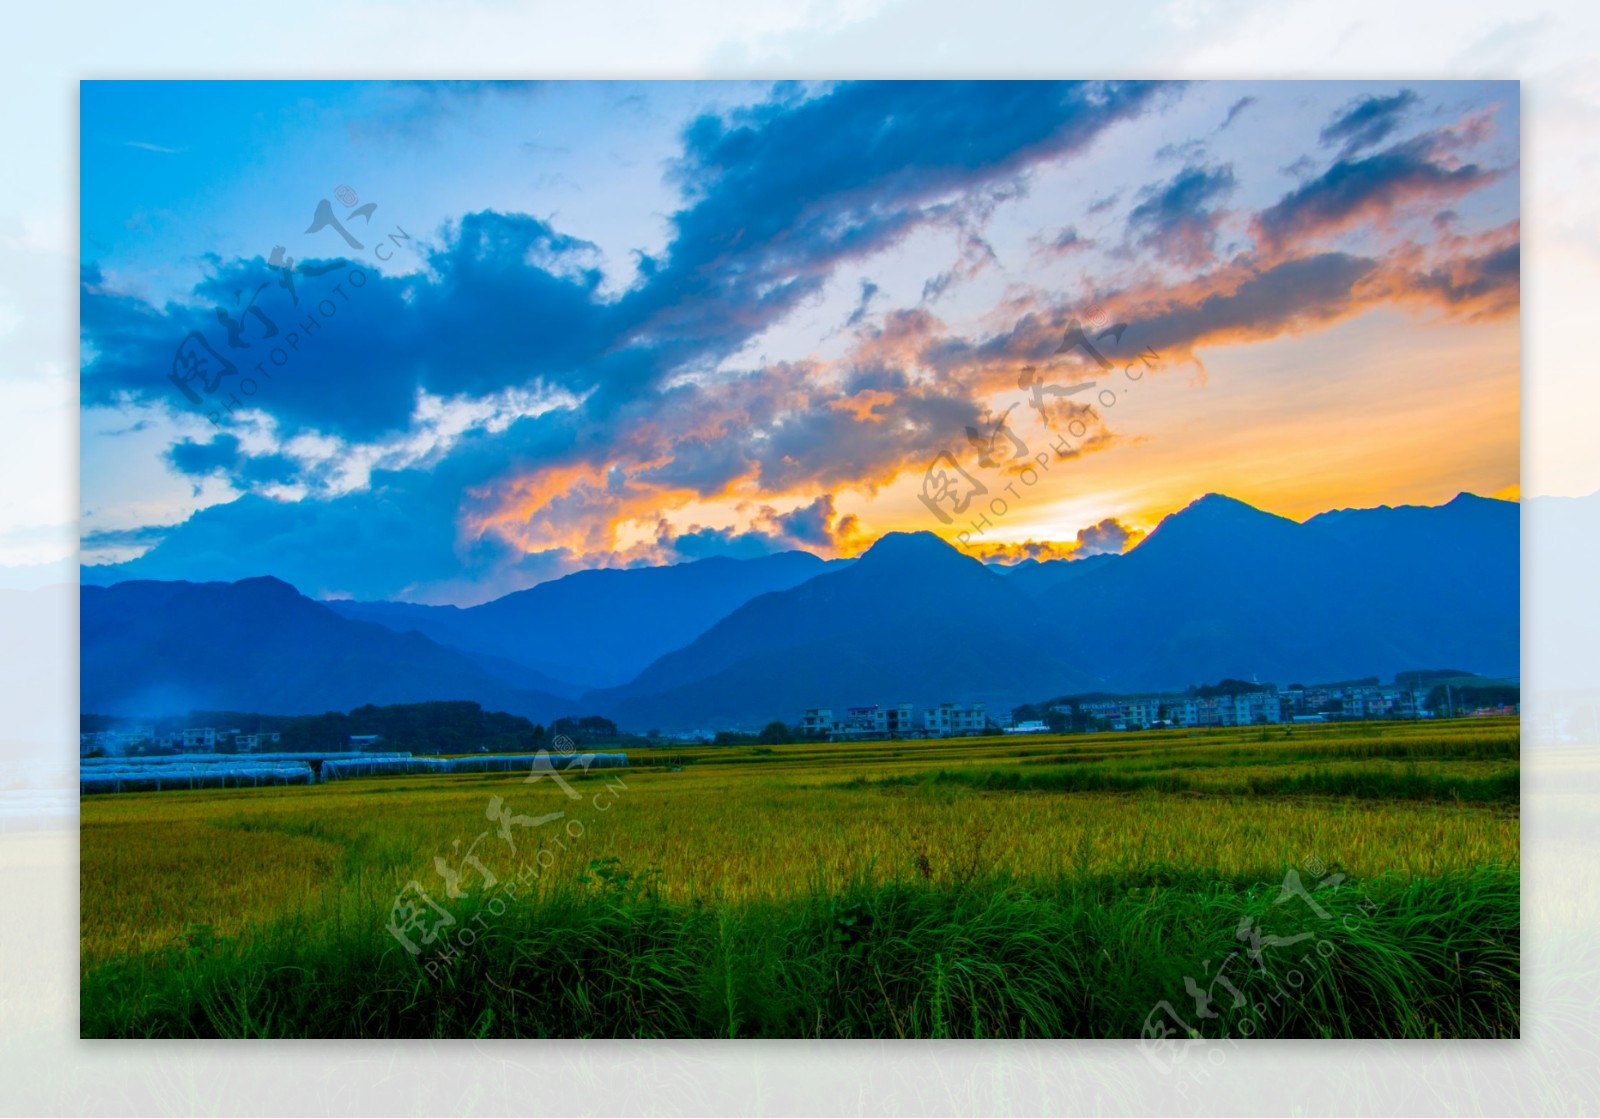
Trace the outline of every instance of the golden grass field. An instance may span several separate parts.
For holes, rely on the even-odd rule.
[[[1087,735],[631,751],[631,768],[570,776],[574,799],[548,777],[531,784],[516,774],[373,778],[312,786],[106,795],[83,798],[81,833],[81,944],[85,1006],[95,999],[101,965],[175,967],[173,951],[198,942],[244,945],[294,929],[365,938],[392,950],[385,928],[395,897],[413,880],[441,903],[448,899],[434,859],[464,872],[463,889],[476,890],[483,877],[460,861],[470,849],[498,881],[523,883],[509,905],[534,907],[553,891],[591,889],[597,872],[647,886],[652,903],[719,910],[847,895],[852,889],[901,883],[932,890],[1055,888],[1063,883],[1178,876],[1185,881],[1274,882],[1310,859],[1358,880],[1406,882],[1488,870],[1515,877],[1519,848],[1517,720],[1487,719],[1434,724],[1382,723]],[[497,795],[504,810],[522,817],[565,815],[539,827],[507,826],[515,852],[486,810]],[[1287,778],[1299,781],[1290,794],[1260,792]],[[1359,789],[1359,795],[1323,795],[1323,787]]]

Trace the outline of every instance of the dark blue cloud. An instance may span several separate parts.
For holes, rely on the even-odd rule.
[[[1230,127],[1245,109],[1256,103],[1258,99],[1253,96],[1245,96],[1233,103],[1230,107],[1218,131],[1223,131]]]
[[[310,428],[364,440],[407,427],[419,389],[439,395],[479,395],[542,381],[581,392],[593,387],[613,339],[606,325],[615,312],[594,295],[601,274],[586,266],[594,248],[531,217],[484,212],[464,217],[437,248],[424,250],[429,274],[386,278],[367,262],[301,261],[302,269],[333,269],[319,276],[300,272],[289,290],[264,258],[221,265],[195,288],[193,303],[157,308],[106,289],[97,271],[86,270],[82,286],[82,330],[91,357],[82,370],[84,403],[107,404],[127,395],[217,417],[225,427],[232,409],[259,408],[274,415],[287,433]],[[207,363],[225,362],[234,370],[209,384],[189,385],[202,402],[197,407],[168,379],[192,331],[203,337]],[[392,252],[408,251],[401,233],[386,230]],[[221,315],[239,324],[231,333]]]
[[[1342,109],[1321,132],[1319,138],[1324,145],[1342,143],[1341,158],[1346,159],[1364,149],[1373,147],[1384,141],[1398,128],[1406,113],[1419,99],[1413,90],[1403,89],[1390,96],[1370,95],[1359,99]]]
[[[1498,179],[1503,171],[1470,163],[1456,164],[1441,157],[1442,137],[1432,133],[1361,158],[1337,160],[1325,173],[1309,180],[1257,215],[1254,228],[1263,247],[1275,249],[1310,237],[1335,232],[1357,222],[1381,219],[1406,203],[1417,200],[1441,201],[1456,198]]]
[[[788,538],[800,544],[821,547],[831,544],[833,539],[834,502],[831,495],[824,495],[811,504],[773,518],[776,525]]]
[[[764,103],[726,116],[704,115],[689,125],[676,173],[689,203],[673,216],[674,238],[659,259],[640,259],[640,282],[620,299],[601,298],[593,246],[531,217],[488,212],[469,215],[423,252],[427,271],[388,278],[353,261],[323,277],[298,277],[296,307],[266,260],[218,262],[187,303],[155,307],[109,289],[91,267],[82,281],[85,403],[109,403],[126,396],[193,408],[167,380],[180,342],[197,330],[236,368],[198,410],[209,413],[234,400],[269,411],[287,433],[310,428],[364,440],[406,427],[419,389],[442,395],[483,393],[540,383],[588,396],[585,419],[604,426],[675,374],[713,366],[816,292],[840,261],[877,251],[923,223],[951,220],[954,195],[997,189],[1036,162],[1077,151],[1112,123],[1140,112],[1157,90],[1146,83],[886,83],[845,84],[810,100],[785,87]],[[220,335],[219,308],[242,321],[237,347]],[[419,244],[395,234],[397,253]],[[243,314],[253,296],[263,316]],[[378,238],[390,231],[375,219]]]
[[[204,443],[185,438],[171,446],[166,453],[167,461],[181,473],[196,477],[219,475],[226,477],[243,489],[295,481],[300,475],[299,463],[287,456],[279,453],[250,455],[243,452],[238,438],[224,432]]]
[[[865,318],[875,297],[880,294],[880,286],[869,280],[863,279],[860,284],[860,294],[857,305],[852,311],[846,322],[846,326],[855,326],[860,324]]]
[[[1514,243],[1474,257],[1459,258],[1444,266],[1431,269],[1411,280],[1413,290],[1431,294],[1442,302],[1453,305],[1480,305],[1485,312],[1496,313],[1514,308],[1520,299],[1520,243]]]
[[[1171,307],[1159,314],[1140,318],[1136,325],[1140,343],[1162,352],[1188,350],[1197,340],[1209,337],[1263,337],[1336,319],[1348,313],[1357,303],[1355,287],[1374,274],[1379,262],[1346,253],[1326,253],[1282,262],[1257,273],[1228,290],[1214,292],[1198,300]]]
[[[1141,200],[1129,213],[1128,228],[1136,244],[1153,251],[1162,258],[1193,267],[1203,266],[1213,260],[1215,232],[1221,217],[1214,205],[1232,192],[1236,185],[1231,165],[1212,169],[1199,166],[1186,167],[1169,181],[1147,188],[1141,192]]]
[[[409,429],[418,394],[478,397],[510,388],[565,390],[584,402],[469,437],[412,471],[374,476],[371,492],[290,504],[248,498],[197,514],[124,572],[164,577],[238,577],[268,570],[308,589],[385,595],[529,562],[490,536],[457,541],[503,482],[556,464],[584,464],[607,472],[606,500],[633,485],[689,487],[711,495],[752,474],[775,490],[848,481],[922,454],[926,443],[975,419],[969,388],[910,387],[902,370],[868,362],[846,394],[878,387],[896,394],[894,424],[829,406],[835,394],[805,389],[802,375],[749,378],[760,385],[722,397],[681,376],[714,367],[819,290],[841,263],[864,257],[929,224],[961,225],[1013,192],[1031,166],[1077,152],[1112,124],[1143,112],[1159,88],[1149,83],[1005,82],[840,84],[812,97],[796,86],[780,86],[760,105],[692,121],[673,174],[684,192],[665,251],[638,259],[638,279],[622,296],[603,295],[595,246],[525,214],[470,213],[426,243],[373,214],[349,260],[302,261],[291,291],[271,259],[217,261],[187,299],[158,307],[113,289],[92,265],[81,281],[84,403],[110,405],[128,399],[215,415],[223,438],[172,447],[169,460],[183,474],[225,476],[243,490],[294,480],[320,492],[330,466],[246,453],[230,433],[228,406],[267,411],[283,437],[314,430],[366,443]],[[169,381],[180,344],[194,332],[233,371],[188,385],[203,401],[198,409]],[[420,270],[383,276],[364,253],[420,253]],[[864,285],[858,327],[874,293]]]
[[[735,558],[757,558],[785,550],[777,540],[763,533],[704,528],[676,535],[670,539],[673,557],[682,561],[691,561],[716,556]]]
[[[718,361],[817,291],[838,264],[881,250],[924,224],[955,219],[962,208],[950,196],[1005,192],[1007,182],[1035,163],[1079,151],[1111,124],[1141,112],[1159,88],[1151,83],[1001,82],[872,82],[844,84],[807,101],[793,87],[780,87],[769,101],[725,115],[704,114],[686,128],[683,155],[673,170],[691,204],[674,215],[674,239],[663,261],[653,262],[648,282],[624,301],[630,340],[678,341],[690,352],[679,358]],[[615,396],[632,396],[664,373],[661,362],[623,369],[604,383],[592,406],[603,413]]]
[[[667,554],[682,561],[718,556],[750,558],[788,551],[803,550],[825,553],[835,547],[838,524],[832,494],[824,494],[809,504],[785,513],[778,513],[767,507],[755,519],[755,528],[743,531],[696,527],[687,532],[674,534],[666,525],[662,526],[658,539]]]
[[[186,437],[168,449],[166,456],[169,463],[182,473],[197,476],[204,476],[238,467],[242,459],[240,439],[230,434],[221,434],[206,442],[197,442]]]

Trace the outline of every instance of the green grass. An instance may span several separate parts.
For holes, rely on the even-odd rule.
[[[1162,1004],[1209,1037],[1511,1037],[1519,1034],[1518,754],[1514,720],[1271,729],[674,751],[689,764],[574,776],[575,802],[546,780],[530,787],[514,774],[368,779],[289,789],[206,790],[84,798],[82,809],[82,1031],[85,1037],[1135,1037]],[[450,908],[455,957],[412,956],[385,930],[396,895],[415,879]],[[485,813],[491,795],[521,813],[567,812],[559,825],[506,851]],[[447,900],[433,860],[458,854],[487,828],[479,847],[497,885],[467,880],[468,897]],[[1199,1018],[1185,977],[1212,991],[1219,1017]],[[1263,974],[1245,957],[1250,929],[1288,942],[1262,941]],[[1295,867],[1305,884],[1317,908],[1284,887]]]
[[[1163,1001],[1210,1037],[1504,1037],[1518,1034],[1518,885],[1515,873],[1490,870],[1409,882],[1377,881],[1318,894],[1327,918],[1274,905],[1280,882],[1219,882],[1180,872],[1064,883],[1049,891],[1000,881],[950,888],[860,883],[841,892],[724,909],[668,902],[645,888],[562,889],[497,918],[484,911],[473,946],[429,975],[391,940],[364,935],[358,927],[313,930],[291,924],[239,941],[199,932],[154,958],[116,963],[98,972],[82,1024],[85,1036],[515,1037],[1131,1037]],[[1233,934],[1244,917],[1313,935],[1295,946],[1263,951],[1266,975],[1239,954],[1226,974],[1245,1002],[1235,1010],[1232,989],[1213,987],[1217,1019],[1197,1018],[1184,977],[1209,985],[1217,962],[1244,947]]]

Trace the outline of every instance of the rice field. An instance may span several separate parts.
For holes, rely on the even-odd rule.
[[[83,798],[81,838],[82,1033],[86,1036],[648,1036],[917,1037],[1148,1035],[1169,1017],[1206,1036],[1516,1036],[1519,1029],[1519,737],[1516,719],[1447,722],[630,751],[630,768],[534,780],[498,773],[355,779],[305,787],[133,793]]]

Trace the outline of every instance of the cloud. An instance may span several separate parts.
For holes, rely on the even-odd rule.
[[[354,120],[349,127],[354,136],[393,134],[424,142],[431,139],[491,98],[526,98],[541,94],[547,82],[526,80],[399,80],[374,85],[375,111]]]
[[[1188,164],[1204,158],[1207,151],[1207,143],[1201,139],[1191,139],[1186,141],[1166,143],[1155,150],[1155,159],[1163,161],[1176,161]]]
[[[292,483],[301,473],[300,464],[288,455],[276,453],[250,455],[243,452],[238,437],[221,433],[204,444],[185,437],[170,447],[164,457],[180,473],[195,477],[218,475],[226,476],[241,489]]]
[[[1244,110],[1256,103],[1258,99],[1253,96],[1244,96],[1232,104],[1218,130],[1220,132],[1230,127]]]
[[[1356,100],[1340,111],[1321,132],[1319,138],[1324,146],[1342,142],[1341,158],[1347,159],[1358,151],[1378,145],[1397,129],[1406,113],[1419,99],[1413,90],[1403,89],[1389,97],[1370,95]]]
[[[1047,256],[1058,257],[1087,250],[1094,245],[1093,240],[1083,237],[1074,226],[1065,226],[1044,237],[1033,237],[1030,242],[1036,254]]]
[[[1118,310],[1137,323],[1139,338],[1162,353],[1187,354],[1199,343],[1265,338],[1329,323],[1352,312],[1357,306],[1355,287],[1376,270],[1375,261],[1349,254],[1331,252],[1276,263],[1262,270],[1245,261],[1193,283],[1167,289],[1144,289],[1144,298]]]
[[[543,385],[583,398],[585,418],[602,427],[685,372],[713,367],[819,291],[836,265],[883,249],[922,225],[957,223],[1013,190],[1012,181],[1037,163],[1078,152],[1104,129],[1143,110],[1159,87],[1145,83],[846,83],[807,100],[785,86],[757,106],[695,118],[685,131],[683,155],[672,169],[688,203],[672,216],[673,237],[661,257],[640,257],[640,282],[618,299],[602,297],[594,246],[529,216],[488,211],[465,216],[427,245],[374,219],[373,233],[421,254],[419,272],[384,276],[356,261],[317,280],[305,276],[291,295],[265,260],[218,262],[185,302],[156,307],[114,289],[91,264],[82,281],[85,403],[149,400],[180,410],[190,407],[167,380],[179,344],[193,331],[217,335],[219,309],[244,321],[240,347],[210,343],[237,367],[218,395],[225,400],[249,377],[255,386],[247,405],[271,413],[286,434],[300,429],[368,439],[406,425],[420,391],[442,396]],[[269,339],[266,318],[245,318],[243,294],[253,294],[278,333]],[[275,349],[285,356],[281,368],[268,359]],[[318,269],[332,261],[301,261]]]
[[[1075,538],[1079,558],[1101,554],[1119,554],[1128,550],[1142,539],[1145,534],[1140,530],[1128,528],[1115,518],[1109,517],[1096,524],[1080,530]]]
[[[1442,131],[1421,136],[1368,156],[1339,159],[1321,175],[1306,182],[1255,216],[1254,231],[1259,244],[1268,251],[1280,251],[1290,244],[1337,233],[1359,224],[1368,225],[1384,221],[1409,204],[1436,206],[1453,201],[1500,178],[1505,171],[1457,161],[1450,154],[1461,140],[1454,132]]]
[[[991,246],[980,236],[970,233],[963,238],[960,256],[954,267],[936,275],[925,282],[922,292],[922,301],[926,303],[937,302],[954,283],[973,279],[986,268],[997,263],[997,258]]]
[[[1148,282],[1099,294],[1098,299],[1131,325],[1125,341],[1136,348],[1149,347],[1161,354],[1163,368],[1177,361],[1199,362],[1195,352],[1202,346],[1246,343],[1318,329],[1377,306],[1409,305],[1469,320],[1513,312],[1519,304],[1519,224],[1514,222],[1476,236],[1448,236],[1431,245],[1402,244],[1382,258],[1343,252],[1318,252],[1282,259],[1244,254],[1209,272],[1174,285]]]
[[[1045,562],[1057,560],[1077,560],[1104,554],[1122,554],[1138,544],[1145,536],[1144,531],[1127,527],[1114,517],[1110,517],[1078,531],[1074,540],[1068,541],[985,542],[966,545],[982,562],[1011,564],[1030,559]]]
[[[166,453],[167,460],[181,473],[198,476],[208,475],[237,466],[241,459],[240,440],[234,435],[222,434],[202,444],[190,438],[184,438],[170,447]]]
[[[323,501],[278,501],[252,494],[197,512],[186,521],[165,531],[160,542],[140,557],[120,564],[85,567],[85,581],[106,582],[133,579],[233,580],[256,575],[274,574],[312,596],[411,598],[429,584],[451,580],[465,569],[492,570],[495,562],[513,559],[497,540],[458,542],[455,526],[456,494],[429,485],[426,476],[386,479],[376,489]]]
[[[1213,169],[1197,166],[1186,167],[1169,181],[1143,189],[1139,203],[1129,212],[1128,227],[1138,246],[1152,250],[1164,259],[1192,267],[1202,267],[1213,259],[1215,232],[1223,214],[1212,207],[1234,190],[1236,185],[1231,165]]]
[[[107,548],[137,546],[150,547],[160,543],[171,532],[168,526],[151,525],[128,529],[104,530],[85,533],[80,543],[84,552],[96,551]]]
[[[976,420],[980,410],[965,387],[945,381],[912,377],[903,366],[873,357],[884,331],[874,328],[838,364],[783,363],[677,387],[653,399],[638,416],[619,416],[599,461],[591,461],[585,446],[560,466],[526,471],[513,468],[479,488],[468,516],[474,532],[498,534],[529,551],[556,545],[584,554],[614,551],[632,526],[655,523],[662,512],[709,501],[728,506],[757,497],[811,500],[838,487],[870,488],[923,461],[932,447]]]
[[[852,327],[860,324],[867,314],[874,298],[880,294],[880,289],[878,285],[869,280],[863,279],[860,283],[860,296],[857,304],[846,321],[846,326]]]
[[[854,543],[849,534],[849,520],[837,517],[832,494],[824,494],[811,502],[784,513],[777,512],[772,506],[764,506],[757,510],[748,527],[741,529],[713,529],[696,525],[685,531],[678,532],[663,520],[657,532],[658,553],[649,558],[656,562],[699,559],[714,555],[747,558],[800,549],[827,556],[836,555]]]
[[[1069,542],[1037,541],[1031,539],[1021,543],[992,541],[964,542],[963,547],[976,558],[987,564],[1012,565],[1029,560],[1044,562],[1075,559],[1075,545]]]
[[[1468,320],[1497,316],[1516,311],[1520,303],[1520,243],[1516,238],[1516,224],[1477,238],[1459,238],[1474,247],[1432,260],[1418,250],[1401,255],[1395,262],[1376,273],[1364,294],[1370,299],[1444,307]]]
[[[1165,357],[1192,357],[1197,346],[1310,330],[1382,302],[1408,302],[1462,314],[1498,314],[1517,303],[1517,232],[1468,239],[1441,227],[1430,244],[1329,252],[1315,237],[1389,214],[1406,199],[1469,190],[1492,175],[1454,157],[1473,137],[1465,126],[1334,166],[1255,217],[1260,249],[1218,263],[1213,248],[1234,169],[1193,165],[1136,196],[1127,236],[1159,257],[1205,271],[1175,284],[1136,270],[1087,292],[1010,288],[979,327],[946,325],[941,295],[994,263],[984,223],[999,201],[1019,196],[1033,167],[1076,154],[1108,128],[1149,108],[1157,87],[1115,83],[868,83],[806,88],[779,85],[760,104],[691,120],[671,172],[683,192],[663,250],[640,258],[632,287],[606,290],[595,245],[542,219],[490,211],[469,214],[426,237],[400,237],[377,214],[363,241],[417,254],[414,272],[381,274],[357,253],[324,276],[300,275],[293,295],[264,259],[215,261],[187,298],[158,306],[119,289],[93,264],[82,270],[84,402],[191,408],[167,379],[179,341],[200,330],[239,368],[223,382],[239,404],[210,440],[182,439],[166,452],[171,469],[193,478],[221,476],[247,495],[160,533],[160,544],[119,570],[155,577],[220,578],[273,572],[312,592],[372,597],[483,596],[582,567],[802,548],[851,555],[864,538],[861,523],[835,506],[925,468],[933,453],[982,421],[996,391],[1015,392],[1024,367],[1049,364],[1060,384],[1096,376],[1079,355],[1057,356],[1066,322],[1095,298]],[[925,229],[954,236],[957,260],[923,288],[924,305],[892,310],[868,279],[826,356],[768,362],[751,344],[855,265]],[[1084,422],[1074,455],[1108,446],[1113,438],[1089,405],[1056,399],[1046,409],[1052,423]],[[1104,521],[1055,546],[1081,555],[1128,546]],[[1035,251],[1068,254],[1088,244],[1068,226]],[[218,309],[241,326],[237,348],[221,329]],[[255,294],[277,333],[243,309]]]
[[[614,312],[594,295],[601,275],[585,265],[594,247],[530,217],[486,212],[467,216],[447,231],[441,245],[423,250],[427,273],[392,277],[356,261],[299,261],[291,291],[264,258],[215,264],[186,302],[157,307],[112,289],[95,266],[85,267],[81,284],[82,330],[87,353],[81,389],[84,404],[113,404],[125,398],[228,419],[233,412],[256,408],[271,415],[286,435],[309,430],[365,440],[403,429],[411,419],[419,393],[480,395],[516,386],[552,384],[589,392],[608,367],[607,351],[615,341],[605,326]],[[203,404],[192,406],[170,380],[182,345],[193,335],[203,338],[209,360],[232,366],[211,395],[193,385]],[[377,235],[406,245],[402,230],[381,227]],[[369,237],[366,245],[387,245],[392,254],[406,250]],[[224,327],[224,316],[239,324],[234,336]]]

